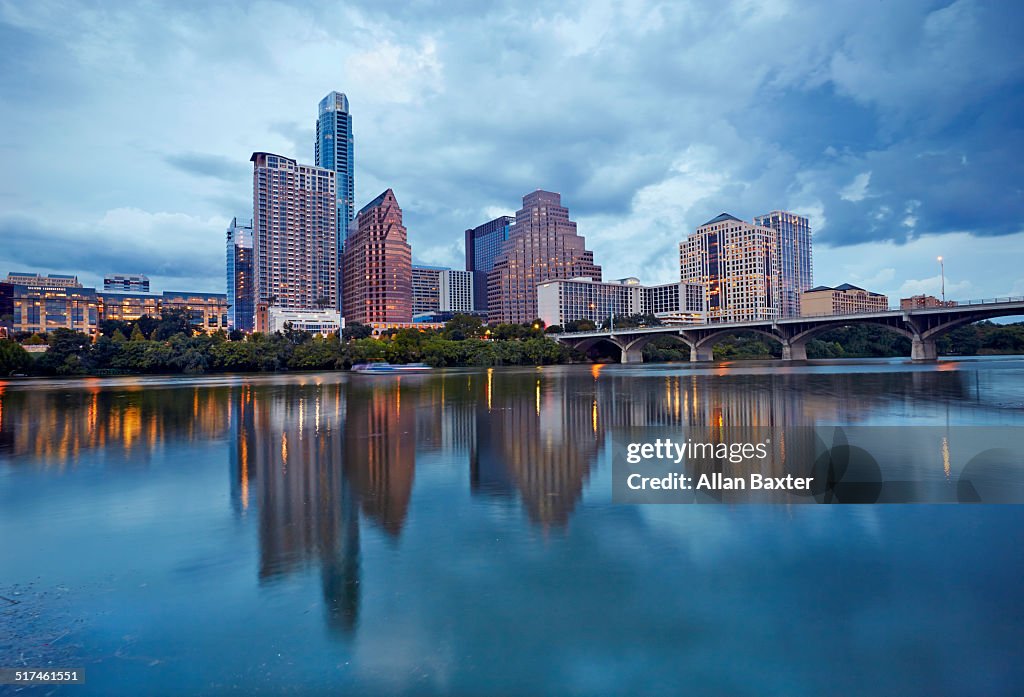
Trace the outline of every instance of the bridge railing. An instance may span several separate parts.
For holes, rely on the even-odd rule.
[[[948,309],[984,305],[1024,302],[1024,296],[1007,296],[993,298],[946,301],[945,305],[926,307],[905,308],[909,310],[940,309]],[[746,320],[738,322],[709,322],[689,324],[668,324],[643,327],[620,327],[619,332],[625,333],[648,330],[657,331],[704,327],[713,327],[721,325],[770,322],[774,320]],[[819,313],[803,315],[793,317],[777,318],[787,320],[833,318],[839,319],[876,314],[882,312],[898,312],[904,309],[898,306],[852,313]],[[564,332],[550,335],[553,336],[568,336],[599,333],[612,333],[616,330],[598,329],[575,332]]]

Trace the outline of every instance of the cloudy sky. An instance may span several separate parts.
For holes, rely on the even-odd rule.
[[[745,220],[778,207],[810,215],[815,238],[815,283],[855,283],[896,297],[939,290],[938,254],[946,258],[946,294],[964,299],[1024,293],[1024,9],[1011,2],[792,2],[781,0],[718,2],[476,2],[460,0],[315,3],[55,2],[0,2],[0,275],[14,269],[74,273],[93,285],[107,272],[145,272],[159,289],[224,291],[224,230],[232,215],[251,217],[251,151],[265,149],[312,163],[317,102],[331,89],[348,93],[354,115],[357,205],[392,186],[403,208],[416,261],[461,267],[463,229],[518,209],[523,194],[539,187],[560,192],[608,278],[636,275],[648,283],[678,279],[677,244],[698,225],[725,210]]]

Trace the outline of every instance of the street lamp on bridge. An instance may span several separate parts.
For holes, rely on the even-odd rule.
[[[944,305],[945,302],[944,277],[944,260],[941,255],[936,258],[940,264],[941,288],[941,298]]]

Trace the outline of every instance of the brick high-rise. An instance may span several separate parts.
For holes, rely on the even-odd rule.
[[[253,260],[255,283],[254,301],[258,304],[300,309],[331,308],[336,307],[338,295],[337,280],[337,214],[334,171],[298,163],[292,159],[270,153],[255,152],[250,159],[254,163]]]
[[[585,239],[577,233],[576,223],[570,220],[568,209],[561,205],[560,194],[539,190],[523,196],[523,208],[516,212],[516,220],[488,278],[488,320],[506,323],[526,323],[538,317],[537,284],[545,280],[587,277],[597,281],[601,281],[601,267],[594,264],[593,253],[585,248]]]
[[[407,231],[402,222],[402,212],[391,189],[387,189],[357,213],[355,229],[350,231],[343,256],[344,262],[343,281],[344,285],[343,300],[344,315],[347,322],[374,323],[407,323],[412,321],[412,252],[407,240]]]

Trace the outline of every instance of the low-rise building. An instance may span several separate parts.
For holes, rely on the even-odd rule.
[[[900,309],[906,310],[913,309],[941,308],[942,307],[954,307],[958,305],[957,301],[944,301],[934,296],[922,294],[913,296],[909,298],[902,298],[900,301]]]
[[[836,287],[818,286],[802,293],[800,301],[801,315],[808,316],[841,315],[885,311],[889,309],[887,296],[869,291],[850,284],[846,283]]]
[[[67,288],[79,288],[83,287],[76,276],[72,275],[52,274],[45,276],[38,273],[24,272],[10,272],[4,282],[14,285],[56,288],[60,287]]]
[[[704,296],[703,288],[698,284],[674,283],[651,286],[643,286],[638,279],[632,277],[608,282],[593,281],[589,276],[570,279],[553,279],[537,284],[537,297],[539,316],[547,326],[562,326],[568,322],[585,319],[599,324],[610,317],[649,314],[673,324],[698,324],[704,321],[703,302]]]
[[[109,274],[104,277],[104,284],[103,291],[108,292],[145,293],[150,293],[150,279],[146,276],[142,274]]]
[[[202,331],[209,333],[219,330],[227,330],[228,326],[227,310],[227,297],[225,293],[211,293],[166,291],[162,294],[160,302],[161,313],[174,310],[183,311],[188,313],[194,325]]]
[[[97,293],[101,320],[135,321],[144,316],[159,318],[161,313],[161,296],[157,295],[136,293],[101,292]]]
[[[78,286],[38,284],[24,285],[13,284],[10,291],[12,312],[11,328],[14,333],[26,332],[44,334],[63,328],[81,332],[95,338],[100,317],[96,289]]]
[[[306,331],[317,335],[326,336],[341,331],[344,327],[344,322],[338,310],[306,310],[273,306],[266,309],[266,327],[264,331],[271,332],[284,331],[288,325],[295,330]]]

